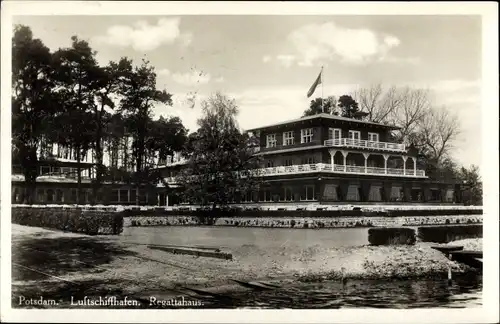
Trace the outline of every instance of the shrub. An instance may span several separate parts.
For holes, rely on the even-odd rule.
[[[35,226],[91,235],[104,234],[111,234],[115,235],[121,233],[123,229],[123,217],[121,213],[92,210],[83,210],[79,208],[70,209],[52,208],[22,207],[12,207],[12,222],[17,224],[29,226]]]
[[[416,241],[416,235],[414,229],[406,228],[384,228],[370,228],[368,231],[368,240],[371,245],[414,245]]]
[[[293,228],[296,224],[295,220],[292,219],[290,222],[291,227]]]
[[[419,227],[418,230],[418,236],[421,241],[426,242],[447,243],[456,240],[468,238],[475,238],[482,237],[482,233],[483,229],[482,225],[474,225],[457,225],[441,226]]]
[[[303,225],[303,228],[308,228],[309,226],[309,225],[306,221]]]

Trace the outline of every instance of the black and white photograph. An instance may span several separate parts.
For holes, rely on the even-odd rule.
[[[495,3],[464,3],[470,10],[458,9],[460,2],[437,5],[418,3],[367,4],[258,2],[203,3],[175,2],[41,2],[28,8],[29,2],[11,1],[2,4],[2,116],[1,123],[2,321],[109,321],[98,312],[109,311],[115,321],[220,322],[270,321],[295,322],[335,321],[498,322],[498,9]],[[316,312],[293,315],[300,310],[330,310],[330,316]],[[382,311],[397,311],[394,316],[375,317]],[[189,316],[176,318],[173,309]],[[263,310],[275,312],[266,319]]]

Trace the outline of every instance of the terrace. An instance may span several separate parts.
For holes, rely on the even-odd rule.
[[[390,168],[385,168],[362,166],[345,165],[321,163],[317,163],[315,164],[307,164],[287,166],[282,166],[263,168],[254,170],[254,175],[265,177],[269,176],[305,174],[321,172],[337,174],[371,175],[382,176],[420,178],[426,178],[425,171],[416,169]],[[176,177],[166,177],[165,181],[170,184],[176,183]]]
[[[371,141],[346,138],[339,138],[337,139],[331,139],[324,141],[324,146],[331,147],[357,148],[363,148],[381,150],[395,152],[402,152],[402,153],[406,152],[405,144],[402,144],[386,142]]]

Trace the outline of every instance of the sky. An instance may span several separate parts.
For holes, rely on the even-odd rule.
[[[219,91],[235,99],[240,111],[238,118],[239,126],[246,129],[300,117],[312,98],[307,98],[306,93],[323,66],[323,87],[316,90],[314,97],[349,94],[359,88],[377,84],[385,86],[407,86],[430,89],[433,106],[446,108],[458,115],[462,131],[451,154],[462,165],[481,164],[481,20],[480,16],[297,16],[218,16],[214,15],[193,16],[14,16],[13,23],[30,26],[35,37],[39,38],[52,50],[70,46],[72,34],[88,41],[97,54],[98,62],[103,65],[126,56],[139,65],[142,58],[149,60],[158,73],[157,86],[173,94],[173,106],[155,106],[155,115],[179,116],[188,129],[196,130],[196,121],[201,115],[200,101]]]

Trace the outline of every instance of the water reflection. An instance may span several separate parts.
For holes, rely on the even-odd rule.
[[[442,308],[459,308],[482,307],[482,276],[472,275],[457,277],[450,286],[446,279],[394,280],[390,281],[374,280],[365,280],[349,281],[343,285],[339,282],[305,283],[297,284],[282,289],[253,292],[242,292],[231,295],[231,303],[221,304],[215,303],[211,307],[226,308],[266,308],[277,309],[282,308],[307,309],[369,308],[431,308],[435,307]]]

